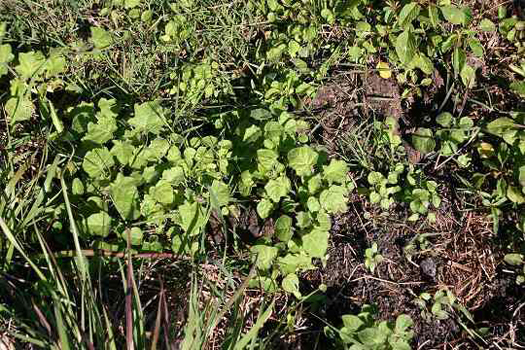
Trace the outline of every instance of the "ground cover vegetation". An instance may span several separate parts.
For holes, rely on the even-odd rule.
[[[440,0],[384,1],[362,0],[41,0],[3,0],[0,11],[0,349],[396,349],[514,349],[525,347],[525,5],[522,1]]]

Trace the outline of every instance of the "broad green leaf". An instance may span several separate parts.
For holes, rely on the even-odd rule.
[[[296,148],[288,152],[288,158],[289,164],[296,172],[298,176],[307,176],[311,174],[313,166],[317,163],[318,153],[311,148],[312,147],[305,146]]]
[[[136,7],[140,5],[141,4],[141,0],[125,0],[124,5],[126,9],[131,9]]]
[[[90,28],[91,32],[91,39],[96,49],[104,49],[108,47],[113,43],[112,39],[111,34],[102,28],[98,27],[92,27]]]
[[[57,51],[51,53],[45,65],[46,74],[47,78],[50,78],[58,75],[59,74],[64,72],[66,68],[66,60],[64,56],[60,53]]]
[[[31,52],[21,53],[18,55],[19,65],[16,66],[15,69],[20,75],[22,79],[30,79],[36,77],[43,72],[44,66],[46,62],[45,56],[39,51],[29,51]]]
[[[396,52],[402,64],[407,64],[411,62],[413,58],[416,53],[416,41],[414,35],[408,30],[406,30],[397,37],[395,46]]]
[[[333,214],[345,212],[347,209],[347,197],[348,192],[346,188],[339,186],[334,185],[321,192],[319,201],[323,209],[324,209],[329,213]]]
[[[297,226],[302,229],[304,229],[310,227],[312,223],[311,217],[309,214],[309,213],[301,211],[302,212],[298,212],[296,215]]]
[[[10,124],[12,125],[18,122],[28,120],[30,119],[32,115],[34,110],[34,106],[32,102],[27,95],[20,97],[13,97],[8,100],[5,105],[5,109],[7,114],[10,118]]]
[[[206,217],[201,205],[199,202],[195,202],[191,203],[186,201],[183,205],[179,206],[179,211],[181,218],[181,225],[184,230],[188,235],[193,236],[198,235],[201,231],[201,229],[205,226],[206,222]]]
[[[273,168],[273,167],[277,162],[278,157],[278,153],[272,150],[266,149],[261,149],[257,151],[257,160],[260,166],[265,170],[269,170]]]
[[[386,340],[389,335],[389,333],[384,332],[377,327],[370,327],[362,330],[358,332],[358,337],[360,341],[364,344],[366,349],[378,349],[382,347]]]
[[[74,178],[71,188],[72,188],[72,194],[75,195],[83,195],[85,191],[85,188],[83,182],[78,178]]]
[[[250,117],[256,120],[261,121],[267,120],[272,118],[272,115],[268,110],[264,109],[255,109],[250,112]]]
[[[347,315],[343,315],[342,318],[344,326],[347,330],[353,333],[357,331],[360,327],[364,325],[363,319],[362,321],[358,316],[349,314]]]
[[[265,187],[265,190],[270,199],[277,204],[279,202],[281,197],[285,197],[291,189],[291,183],[289,179],[285,176],[281,176],[276,179],[269,180]]]
[[[261,270],[269,270],[271,267],[273,262],[277,256],[279,251],[276,247],[264,245],[259,244],[252,247],[251,249],[252,253],[257,254],[256,266]]]
[[[514,253],[509,253],[511,254],[506,254],[504,257],[504,261],[508,264],[514,266],[518,266],[523,264],[524,263],[524,259],[522,254]]]
[[[434,140],[434,136],[432,130],[427,128],[418,128],[412,135],[412,143],[415,149],[425,154],[431,152],[435,149],[436,145],[436,141]]]
[[[502,117],[493,121],[487,125],[487,130],[491,133],[498,136],[503,137],[503,134],[509,130],[515,128],[515,121],[507,117]]]
[[[491,20],[487,19],[483,19],[480,23],[480,29],[485,32],[492,32],[496,31],[496,27],[494,23]]]
[[[475,56],[479,57],[483,57],[483,53],[484,53],[483,47],[480,42],[480,41],[474,38],[470,38],[468,41],[469,46]]]
[[[385,180],[385,177],[379,172],[377,172],[373,171],[368,174],[367,179],[368,183],[372,185],[376,185],[379,184]]]
[[[302,236],[302,246],[305,252],[310,256],[314,258],[323,258],[326,253],[328,248],[328,244],[329,232],[325,230],[318,228],[314,228],[311,232]]]
[[[138,227],[132,227],[129,231],[131,243],[131,245],[139,246],[142,245],[143,239],[143,231]],[[126,242],[128,239],[128,234],[126,230],[122,233],[122,237]]]
[[[419,5],[415,2],[410,2],[403,7],[399,15],[399,17],[398,22],[401,27],[405,27],[411,24],[411,23],[419,14],[421,9]]]
[[[113,139],[114,135],[114,132],[118,130],[116,120],[110,117],[105,117],[105,116],[98,119],[97,123],[90,122],[87,126],[87,131],[86,135],[81,139],[84,141],[89,141],[101,145]]]
[[[436,121],[438,124],[446,128],[450,128],[452,124],[453,118],[452,114],[448,112],[444,112],[442,113],[441,113],[437,116]]]
[[[261,137],[262,133],[261,129],[257,126],[256,125],[252,125],[246,129],[245,133],[243,137],[243,141],[252,143],[255,142]]]
[[[326,180],[329,184],[336,183],[343,184],[346,182],[348,170],[348,166],[345,161],[332,159],[328,166],[323,166],[323,179]]]
[[[455,48],[452,55],[452,63],[456,76],[460,74],[461,71],[466,63],[466,55],[463,49],[459,47],[455,47]]]
[[[93,214],[88,217],[86,221],[86,224],[89,234],[96,236],[106,237],[109,235],[111,227],[111,217],[105,212],[101,212],[99,213]]]
[[[215,180],[213,180],[213,182],[211,186],[211,194],[217,201],[217,205],[219,206],[223,206],[227,205],[230,201],[230,189],[228,185],[221,181]]]
[[[164,139],[158,138],[154,140],[153,140],[148,147],[148,152],[150,157],[154,158],[157,162],[158,161],[166,155],[170,147],[169,142]]]
[[[460,73],[460,76],[463,83],[466,87],[470,89],[474,87],[476,82],[476,76],[475,69],[469,65],[465,64],[462,69]]]
[[[320,174],[316,174],[316,175],[311,177],[308,181],[308,189],[309,193],[313,195],[313,194],[317,193],[318,190],[321,189],[322,185],[322,178]]]
[[[427,75],[429,75],[433,73],[435,69],[433,64],[431,60],[424,54],[422,53],[418,53],[414,58],[414,62],[412,63],[424,73]]]
[[[12,54],[12,50],[10,45],[8,44],[2,44],[4,45],[0,45],[0,77],[4,76],[3,75],[7,74],[8,70],[7,65],[10,62],[14,59],[14,55]]]
[[[293,254],[290,253],[285,256],[278,259],[278,263],[279,267],[283,274],[287,274],[294,273],[298,270],[304,270],[313,268],[311,261],[311,257],[307,255],[303,252],[299,253]]]
[[[109,172],[110,168],[115,164],[112,155],[106,147],[96,148],[88,152],[85,156],[82,165],[82,167],[87,174],[92,178],[97,178]]]
[[[119,162],[120,164],[125,165],[129,164],[132,159],[132,158],[135,148],[131,143],[125,142],[119,140],[115,140],[113,141],[114,145],[111,150],[111,154],[114,155]]]
[[[270,215],[273,210],[273,203],[269,200],[265,198],[264,198],[258,203],[257,208],[257,212],[262,219],[266,218]]]
[[[413,326],[413,322],[409,315],[402,314],[397,317],[395,327],[395,333],[397,334],[401,334],[405,332],[411,327]]]
[[[118,176],[115,182],[111,184],[110,190],[111,198],[117,210],[124,220],[136,220],[140,216],[139,203],[139,193],[136,185],[137,181],[131,177]]]
[[[429,4],[428,7],[428,13],[430,22],[435,29],[438,25],[440,21],[439,14],[438,10],[436,6],[432,4]]]
[[[514,92],[522,97],[525,97],[525,80],[521,81],[515,81],[510,84],[510,89]]]
[[[289,293],[292,293],[295,297],[299,299],[302,296],[299,290],[299,280],[296,274],[292,273],[293,274],[289,274],[283,279],[282,284],[283,290]]]
[[[525,188],[525,165],[524,165],[519,168],[519,174],[518,179],[521,186]]]
[[[291,239],[293,235],[292,226],[292,218],[286,215],[283,215],[277,219],[275,223],[275,232],[276,236],[280,241],[287,242]]]
[[[129,123],[133,126],[140,132],[158,134],[162,129],[164,125],[164,114],[163,110],[158,101],[151,101],[140,104],[135,104],[134,109],[134,117],[129,120]]]
[[[460,25],[466,25],[468,20],[468,18],[464,11],[463,11],[456,6],[454,5],[444,5],[446,6],[441,6],[440,9],[445,19],[449,22],[453,24]]]
[[[162,179],[168,182],[174,186],[177,186],[182,183],[185,179],[184,169],[179,166],[175,166],[171,168],[164,170],[162,174]]]
[[[160,203],[165,205],[169,205],[173,203],[175,198],[173,189],[169,183],[165,181],[159,181],[155,186],[150,188],[149,193],[156,201]]]
[[[525,197],[521,191],[517,188],[514,186],[508,186],[507,189],[507,196],[512,202],[520,204],[525,202]]]
[[[321,208],[321,206],[317,198],[312,196],[310,198],[309,196],[307,203],[307,207],[310,212],[318,212]]]

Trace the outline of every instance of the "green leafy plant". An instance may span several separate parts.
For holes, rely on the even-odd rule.
[[[412,319],[408,316],[403,314],[398,316],[395,323],[384,321],[377,321],[373,319],[374,311],[370,305],[364,305],[361,312],[357,315],[342,315],[343,325],[342,329],[336,329],[330,326],[325,327],[325,333],[330,339],[334,340],[339,347],[343,349],[388,349],[395,350],[410,349],[410,342],[413,336],[413,331],[410,330],[413,324]]]
[[[464,306],[457,302],[457,299],[451,291],[447,289],[439,289],[433,296],[429,293],[425,292],[421,293],[415,302],[421,308],[423,317],[429,319],[433,317],[443,320],[449,318],[454,311],[460,311],[468,320],[473,321],[472,316]],[[428,308],[430,305],[430,313]]]
[[[412,213],[408,220],[414,221],[419,219],[420,215],[426,215],[431,221],[435,220],[435,214],[429,210],[435,208],[439,208],[441,200],[437,191],[437,183],[426,179],[421,170],[415,170],[413,166],[409,166],[407,170],[403,164],[399,163],[390,171],[387,177],[378,172],[370,172],[367,179],[369,184],[373,186],[370,190],[369,194],[371,203],[379,203],[383,209],[388,209],[391,205],[397,201],[407,202]]]
[[[519,268],[521,266],[523,270],[519,272],[516,278],[516,283],[519,285],[525,283],[525,260],[523,255],[518,253],[510,253],[505,255],[504,260],[508,265],[514,266]]]
[[[371,273],[374,273],[376,266],[382,262],[383,261],[383,257],[382,256],[378,251],[377,243],[375,242],[374,241],[371,248],[367,248],[365,251],[365,267],[370,270]]]

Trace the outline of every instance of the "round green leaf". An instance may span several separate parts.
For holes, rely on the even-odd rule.
[[[94,214],[90,215],[87,219],[87,227],[89,234],[97,236],[106,237],[110,234],[111,218],[106,212],[101,212]]]
[[[412,136],[412,143],[415,149],[425,154],[431,152],[435,149],[436,145],[436,141],[434,140],[434,136],[432,130],[427,128],[418,128]]]

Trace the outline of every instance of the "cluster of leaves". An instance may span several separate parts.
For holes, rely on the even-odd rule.
[[[383,256],[379,253],[377,244],[378,243],[374,242],[371,247],[366,249],[365,252],[365,267],[370,270],[371,273],[374,273],[376,266],[383,261]]]
[[[432,129],[420,127],[411,135],[412,144],[414,148],[423,154],[427,154],[435,151],[439,140],[440,146],[437,152],[443,156],[450,157],[454,157],[456,163],[462,167],[466,167],[470,164],[471,158],[467,153],[457,156],[462,145],[473,136],[477,136],[477,130],[472,119],[468,117],[462,117],[458,120],[450,112],[443,112],[436,117],[436,123],[442,127],[434,133]]]
[[[515,206],[525,203],[525,164],[523,160],[525,153],[525,133],[523,129],[525,113],[513,112],[507,117],[500,117],[486,125],[486,131],[489,135],[483,135],[482,141],[478,143],[477,150],[486,171],[473,173],[472,178],[473,185],[480,190],[484,205],[492,208],[492,212],[496,225],[501,212],[500,206],[510,203]],[[486,185],[494,182],[490,180],[495,180],[496,185],[490,193],[484,189]],[[521,216],[517,227],[524,232],[525,217]],[[496,142],[490,139],[490,134],[497,137],[504,142]]]
[[[475,83],[475,68],[467,63],[467,55],[472,54],[478,57],[483,57],[483,48],[477,37],[479,33],[473,27],[471,10],[467,7],[459,7],[447,1],[441,1],[439,5],[430,4],[423,6],[414,1],[408,3],[401,7],[398,2],[387,2],[385,7],[378,9],[356,23],[356,36],[353,44],[349,49],[348,54],[351,61],[366,62],[368,57],[376,54],[381,49],[386,50],[389,61],[401,70],[396,79],[401,83],[411,85],[413,92],[422,93],[417,85],[428,86],[433,82],[431,76],[435,71],[434,62],[442,61],[447,62],[450,55],[450,69],[454,72],[454,76],[460,78],[466,87],[473,87]],[[495,31],[496,27],[492,22],[485,20],[478,24],[482,31]],[[423,74],[421,79],[419,72]]]
[[[10,44],[4,44],[0,46],[0,77],[7,74],[12,74],[13,78],[10,81],[10,94],[5,104],[5,108],[11,125],[31,119],[38,111],[43,118],[52,120],[58,132],[62,131],[63,127],[50,100],[46,97],[48,92],[52,92],[63,87],[64,83],[61,77],[65,70],[66,65],[66,61],[64,56],[60,50],[53,50],[47,58],[42,52],[38,51],[21,52],[15,57]]]
[[[196,64],[192,64],[188,63],[183,66],[180,73],[172,73],[171,78],[177,83],[170,89],[170,94],[176,95],[180,101],[192,107],[196,106],[204,100],[221,96],[233,95],[233,88],[228,78],[219,72],[219,63],[208,60],[204,60]]]
[[[243,153],[235,154],[246,161],[240,163],[240,168],[244,169],[240,175],[239,192],[246,197],[255,195],[258,199],[257,212],[262,220],[273,220],[277,213],[273,233],[260,238],[251,250],[258,255],[257,266],[262,273],[257,282],[270,290],[276,288],[276,279],[280,276],[285,276],[282,282],[283,289],[300,297],[296,272],[313,268],[312,259],[326,260],[326,253],[331,225],[330,215],[343,212],[347,209],[347,196],[354,186],[348,174],[348,166],[344,161],[332,159],[328,161],[326,152],[307,145],[308,139],[308,125],[303,121],[294,119],[288,112],[281,112],[277,121],[269,120],[272,116],[268,111],[258,109],[251,111],[250,118],[262,121],[258,126],[249,122],[240,125],[237,130],[242,147],[233,147]]]
[[[340,330],[329,327],[325,327],[325,334],[330,338],[335,341],[339,347],[343,349],[360,350],[400,350],[411,349],[410,342],[414,334],[410,329],[413,323],[411,318],[407,315],[402,314],[397,317],[395,323],[384,321],[377,322],[373,317],[374,313],[374,309],[368,305],[364,305],[361,312],[357,315],[346,315],[342,316],[343,326]]]
[[[415,302],[421,309],[421,315],[426,319],[430,319],[434,317],[441,320],[448,319],[453,311],[459,311],[469,320],[473,322],[472,316],[468,311],[461,303],[457,303],[457,299],[451,291],[447,289],[440,289],[433,296],[429,293],[425,292],[421,293]],[[430,311],[428,310],[430,305]]]
[[[371,203],[379,203],[383,209],[389,209],[391,205],[397,201],[402,201],[408,203],[413,214],[409,217],[409,221],[415,221],[419,219],[420,215],[427,215],[430,221],[435,221],[435,213],[428,210],[432,208],[436,209],[440,207],[441,200],[437,192],[438,184],[434,181],[426,179],[423,173],[420,169],[415,170],[412,165],[405,167],[402,163],[398,163],[385,177],[382,173],[375,171],[369,173],[367,179],[370,186],[369,195]]]

